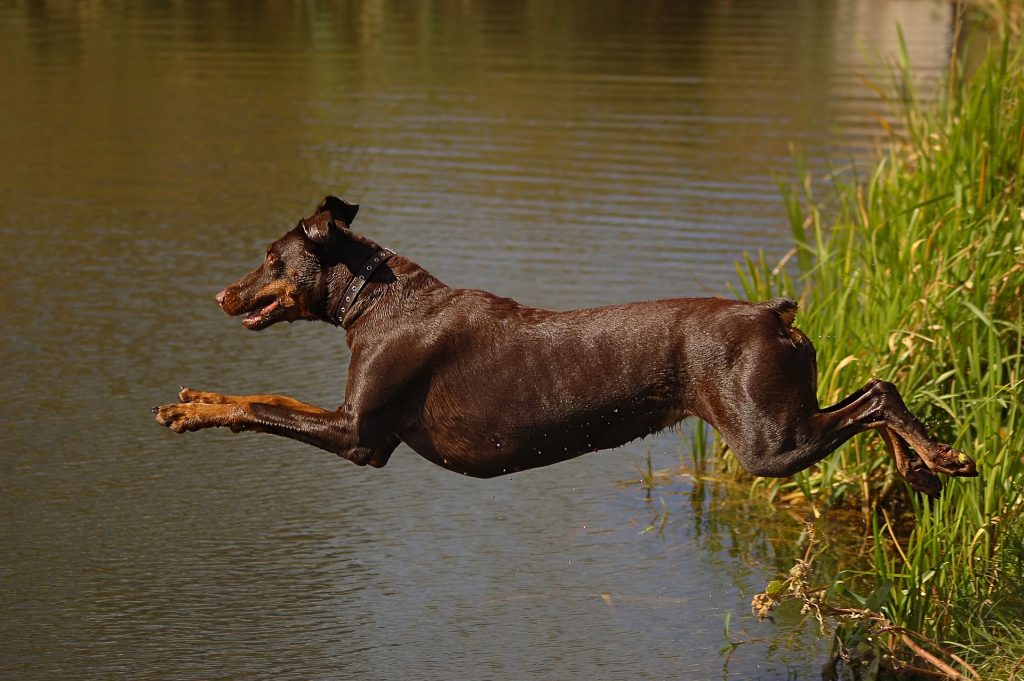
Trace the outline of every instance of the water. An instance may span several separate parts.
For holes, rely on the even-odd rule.
[[[828,645],[792,613],[760,624],[749,613],[749,598],[791,560],[798,525],[782,512],[771,532],[757,522],[722,523],[703,491],[677,476],[648,502],[636,478],[649,448],[657,467],[674,467],[685,452],[684,438],[671,433],[545,469],[484,482],[441,471],[402,447],[384,470],[364,470],[288,440],[210,431],[178,437],[154,424],[148,407],[173,400],[178,384],[229,392],[279,392],[331,407],[342,400],[347,355],[340,332],[303,323],[252,334],[219,312],[211,296],[259,261],[263,247],[330,192],[363,204],[356,226],[455,285],[480,287],[553,309],[646,298],[725,293],[742,251],[786,252],[788,231],[771,173],[790,173],[792,143],[820,167],[826,148],[839,158],[870,150],[883,133],[876,116],[888,116],[867,82],[884,83],[900,20],[917,70],[928,81],[944,70],[951,22],[949,4],[919,1],[731,2],[689,3],[382,3],[9,3],[0,8],[0,215],[3,400],[0,404],[0,676],[7,678],[625,678],[816,679]],[[725,613],[735,639],[755,639],[723,657]],[[642,533],[663,507],[671,511],[662,531]]]

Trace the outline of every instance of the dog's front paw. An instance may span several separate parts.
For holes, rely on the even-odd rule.
[[[182,433],[186,431],[195,431],[210,426],[203,417],[192,403],[181,403],[170,405],[165,405],[153,408],[153,412],[156,416],[156,421],[162,425],[178,433]]]
[[[225,396],[218,393],[194,390],[183,386],[181,386],[179,393],[179,401],[183,403],[194,403],[221,404],[231,403],[231,400]]]

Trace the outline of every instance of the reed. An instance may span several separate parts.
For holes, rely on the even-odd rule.
[[[933,653],[963,677],[1024,678],[1024,660],[1012,670],[1024,651],[1024,625],[1012,609],[1024,603],[1020,551],[1024,544],[1022,457],[1024,450],[1024,210],[1021,163],[1024,152],[1024,60],[1011,42],[1003,42],[968,77],[956,62],[936,102],[924,105],[916,95],[904,49],[891,100],[902,119],[868,174],[832,168],[822,183],[803,170],[799,184],[782,188],[795,246],[781,266],[750,256],[738,267],[741,292],[751,300],[788,294],[802,302],[798,324],[817,345],[819,368],[819,396],[823,404],[834,403],[873,377],[891,380],[937,438],[969,453],[979,463],[980,479],[947,479],[942,498],[933,501],[914,494],[898,476],[880,438],[863,435],[794,480],[754,480],[754,491],[773,497],[799,491],[815,509],[860,506],[873,544],[866,576],[876,597],[872,603],[892,647],[882,651],[929,665],[922,641],[936,642]],[[868,599],[837,588],[829,594],[861,606]]]

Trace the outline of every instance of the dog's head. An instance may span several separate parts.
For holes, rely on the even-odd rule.
[[[350,234],[349,227],[358,210],[358,206],[329,195],[320,204],[314,214],[299,221],[298,225],[268,247],[264,261],[259,267],[222,291],[215,298],[227,315],[235,316],[244,314],[243,325],[250,330],[260,330],[280,321],[315,320],[323,318],[326,299],[328,268],[324,266],[328,255],[343,237]]]

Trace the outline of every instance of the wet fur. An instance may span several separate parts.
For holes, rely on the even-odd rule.
[[[182,389],[178,403],[155,408],[158,422],[178,432],[214,427],[271,433],[311,444],[362,465],[384,466],[401,441],[435,464],[469,476],[490,477],[557,463],[593,451],[612,448],[696,416],[715,426],[747,471],[759,476],[786,477],[818,462],[855,434],[872,429],[880,431],[895,459],[897,471],[918,491],[937,496],[943,487],[936,474],[976,476],[975,464],[960,452],[930,438],[922,424],[907,409],[894,385],[875,379],[835,406],[819,408],[816,395],[816,367],[814,346],[794,325],[797,303],[782,298],[754,304],[718,298],[680,298],[559,312],[538,309],[480,290],[450,288],[408,258],[397,254],[375,272],[362,292],[340,320],[332,315],[353,276],[380,247],[349,228],[358,207],[330,196],[315,211],[269,247],[263,265],[217,295],[218,304],[230,315],[246,315],[245,326],[258,330],[281,321],[318,320],[343,327],[352,353],[344,404],[330,411],[279,395],[232,396]]]

